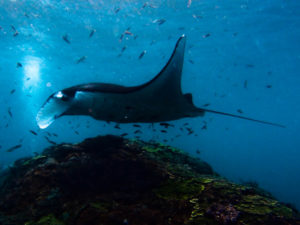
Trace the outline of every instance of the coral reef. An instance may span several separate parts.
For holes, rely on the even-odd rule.
[[[37,225],[115,225],[123,224],[138,225],[166,225],[225,224],[251,225],[256,224],[300,224],[299,213],[295,210],[279,202],[267,193],[254,187],[235,184],[217,175],[208,164],[171,147],[159,144],[125,139],[115,136],[99,136],[74,145],[68,144],[57,145],[44,150],[41,154],[34,157],[17,160],[9,170],[3,171],[0,177],[0,224],[5,225],[14,224]]]

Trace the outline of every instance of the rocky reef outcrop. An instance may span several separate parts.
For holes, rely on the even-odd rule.
[[[136,140],[130,140],[115,136],[101,136],[94,138],[88,139],[78,144],[62,144],[53,146],[45,150],[40,154],[33,157],[20,159],[10,168],[2,173],[0,177],[0,224],[5,225],[110,225],[163,225],[228,224],[250,225],[259,224],[269,225],[280,224],[300,224],[299,213],[294,209],[279,202],[266,192],[254,187],[235,184],[217,175],[208,164],[171,147],[157,143],[147,143]]]

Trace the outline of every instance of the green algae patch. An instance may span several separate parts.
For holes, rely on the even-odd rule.
[[[142,145],[141,150],[145,152],[146,155],[156,161],[164,164],[170,172],[177,176],[187,178],[195,178],[199,177],[199,174],[203,174],[216,175],[213,171],[209,164],[199,159],[192,157],[180,150],[176,148],[161,144],[150,144],[140,141],[134,143]]]
[[[197,217],[202,216],[200,217],[204,216],[205,210],[203,210],[199,203],[199,199],[198,198],[194,198],[189,201],[189,202],[193,204],[193,209],[192,211],[190,220],[192,220]]]
[[[101,212],[105,213],[108,212],[111,207],[111,204],[106,202],[94,202],[90,203],[90,206],[96,209]]]
[[[201,182],[201,183],[206,184],[213,182],[215,179],[216,178],[208,177],[202,177],[200,178]]]
[[[152,153],[156,152],[161,151],[161,149],[156,147],[148,146],[144,146],[142,149],[145,151]]]
[[[26,222],[25,225],[62,225],[66,224],[56,218],[53,214],[49,214],[49,215],[42,217],[39,221],[35,222]]]
[[[257,195],[245,195],[247,196],[243,196],[242,200],[239,205],[238,203],[236,206],[237,209],[251,214],[260,215],[274,214],[278,216],[283,216],[287,218],[291,218],[293,215],[293,210],[285,206],[280,204],[278,201],[261,196]]]
[[[240,204],[236,206],[238,210],[257,215],[264,215],[268,214],[272,212],[272,208],[277,204],[277,201],[270,199],[268,199],[258,195],[246,195],[245,197],[244,195]]]
[[[165,145],[158,143],[152,144],[148,144],[142,143],[142,150],[151,153],[158,153],[160,157],[161,156],[163,156],[160,154],[167,153],[166,157],[168,157],[168,153],[169,154],[173,155],[174,153],[177,154],[183,154],[183,152],[178,149],[175,148],[170,146]],[[141,142],[140,140],[139,142]]]
[[[27,166],[37,161],[38,160],[48,158],[46,156],[42,155],[38,155],[34,157],[25,161],[23,164],[23,166]]]
[[[279,203],[274,209],[273,207],[273,212],[277,215],[281,217],[289,218],[289,219],[293,217],[294,213],[292,209],[287,207],[283,205],[279,205]]]
[[[190,180],[174,181],[170,180],[165,184],[159,188],[154,190],[154,193],[160,198],[166,199],[169,200],[187,200],[191,198],[200,194],[205,188],[206,187],[200,183],[198,179],[188,179]]]

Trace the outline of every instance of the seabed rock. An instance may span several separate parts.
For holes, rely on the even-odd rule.
[[[267,225],[286,224],[300,224],[299,213],[295,210],[279,202],[270,195],[256,188],[232,183],[216,174],[208,164],[198,159],[192,157],[174,148],[164,145],[124,139],[116,136],[99,136],[74,145],[68,144],[57,145],[47,149],[35,157],[17,160],[9,170],[3,171],[0,177],[0,225],[7,225],[141,225],[202,225],[229,224],[248,225],[262,224]]]

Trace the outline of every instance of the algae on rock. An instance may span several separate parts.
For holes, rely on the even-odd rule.
[[[2,171],[0,186],[0,225],[14,224],[39,225],[98,225],[102,224],[109,225],[127,224],[134,225],[166,224],[179,225],[212,224],[210,225],[225,224],[249,225],[256,224],[270,225],[277,224],[300,224],[299,213],[295,210],[279,202],[269,195],[259,191],[253,187],[235,184],[217,175],[207,163],[192,157],[179,150],[165,145],[134,140],[129,140],[114,135],[87,139],[81,143],[56,145],[43,151],[42,155],[18,160],[10,170]]]

